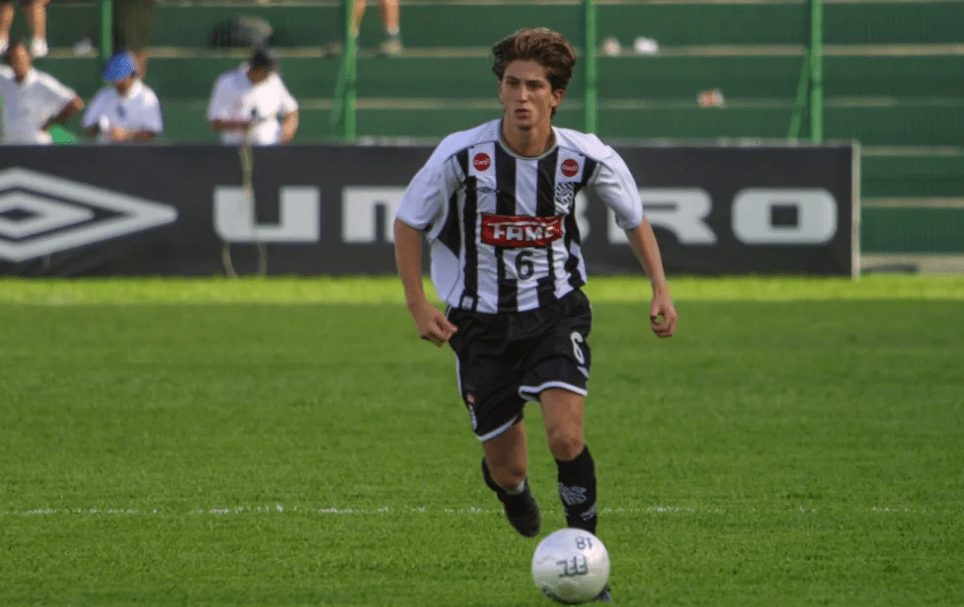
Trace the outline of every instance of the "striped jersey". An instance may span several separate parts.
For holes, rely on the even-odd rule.
[[[538,158],[518,157],[501,140],[501,120],[494,120],[467,131],[452,134],[443,140],[407,188],[395,214],[399,220],[425,233],[431,244],[431,276],[438,296],[450,306],[485,313],[510,313],[535,309],[558,299],[586,283],[587,277],[574,210],[576,193],[587,186],[615,213],[618,226],[631,230],[643,221],[643,210],[635,180],[620,155],[593,135],[553,126],[554,146]]]

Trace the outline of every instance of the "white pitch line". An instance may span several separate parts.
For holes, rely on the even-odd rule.
[[[375,508],[341,508],[333,507],[311,508],[275,504],[262,506],[240,506],[225,508],[209,507],[183,511],[161,508],[135,509],[127,508],[41,508],[17,511],[0,511],[0,517],[65,516],[69,515],[90,516],[144,516],[180,514],[226,516],[225,515],[298,513],[303,514],[334,515],[427,514],[488,515],[501,515],[503,510],[473,507],[465,508],[429,508],[424,506],[415,508],[397,508],[386,506]],[[652,506],[637,508],[602,508],[601,515],[622,514],[721,514],[733,512],[753,513],[759,511],[755,508],[741,509],[680,507],[672,506]],[[873,513],[915,513],[936,512],[932,510],[901,507],[871,507],[864,510]],[[801,506],[794,510],[803,513],[818,513],[820,509]],[[554,515],[562,513],[554,510],[544,510],[546,514]]]

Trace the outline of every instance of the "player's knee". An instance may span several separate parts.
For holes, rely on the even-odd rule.
[[[584,441],[580,432],[574,431],[557,431],[549,434],[549,449],[555,459],[563,461],[571,461],[580,455],[584,448]]]
[[[524,466],[514,463],[505,463],[505,464],[494,466],[490,465],[490,475],[495,483],[504,488],[513,488],[518,486],[525,479],[527,472]]]

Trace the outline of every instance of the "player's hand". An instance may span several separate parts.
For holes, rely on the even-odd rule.
[[[131,140],[133,132],[122,127],[114,126],[108,131],[108,138],[112,141],[118,142]]]
[[[449,321],[439,309],[426,300],[422,300],[416,304],[409,306],[410,311],[420,338],[432,342],[439,348],[450,339],[453,334],[457,331],[457,327]]]
[[[678,317],[678,315],[671,298],[668,292],[660,290],[654,293],[650,308],[650,320],[651,328],[656,335],[661,338],[671,337],[675,333]]]

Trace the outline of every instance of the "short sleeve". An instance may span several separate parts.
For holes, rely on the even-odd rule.
[[[54,104],[62,108],[77,96],[76,92],[52,77],[45,75],[42,80],[44,87]]]
[[[608,155],[600,160],[595,174],[591,178],[589,185],[605,204],[615,213],[617,225],[625,231],[636,227],[643,221],[643,208],[637,184],[624,160],[611,148],[607,146]]]
[[[207,117],[208,121],[228,118],[227,111],[229,104],[228,98],[229,96],[229,84],[226,77],[223,75],[217,79],[213,88],[207,111]]]
[[[153,90],[147,89],[144,96],[142,121],[143,121],[142,129],[158,134],[162,133],[164,129],[163,122],[163,118],[159,98]]]
[[[440,161],[430,160],[414,177],[409,184],[396,211],[396,217],[403,222],[421,231],[425,231],[440,223],[439,219],[444,216],[448,201],[461,184],[461,170],[453,157]]]
[[[279,77],[278,81],[280,89],[280,102],[279,115],[285,116],[293,112],[298,111],[298,103],[290,93]]]

